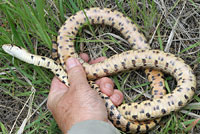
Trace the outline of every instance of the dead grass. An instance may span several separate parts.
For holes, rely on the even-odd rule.
[[[8,2],[4,1],[0,1],[0,23],[1,27],[0,40],[0,45],[10,42],[18,44],[22,41],[24,46],[26,46],[33,52],[37,52],[41,55],[50,55],[50,49],[49,39],[52,40],[57,34],[59,27],[63,24],[65,19],[69,17],[79,9],[98,6],[103,7],[108,7],[122,12],[131,18],[140,28],[149,42],[152,49],[160,49],[174,54],[184,59],[184,61],[192,67],[197,77],[197,90],[194,98],[189,105],[185,108],[168,116],[164,117],[159,126],[158,126],[149,133],[200,133],[200,129],[199,120],[195,121],[200,117],[199,109],[200,109],[200,33],[200,0],[192,0],[184,1],[180,0],[174,1],[173,0],[163,1],[154,0],[153,2],[144,0],[136,1],[132,0],[128,1],[106,0],[89,0],[83,1],[79,0],[60,3],[56,1],[49,0],[44,3],[44,18],[38,24],[45,22],[45,26],[41,25],[41,28],[46,28],[47,37],[42,37],[38,32],[33,29],[24,27],[26,23],[32,27],[36,26],[17,14],[20,10],[13,11],[11,10],[17,8]],[[0,49],[0,99],[0,133],[15,133],[22,126],[23,122],[26,123],[24,133],[60,133],[55,122],[46,107],[46,100],[51,79],[53,75],[45,69],[41,69],[16,60],[13,62],[11,57],[7,55]],[[109,57],[114,54],[120,53],[123,51],[131,49],[127,42],[122,37],[120,33],[114,29],[110,27],[99,25],[92,26],[96,36],[93,35],[89,28],[85,27],[79,35],[79,39],[76,44],[79,52],[87,52],[92,59],[102,56]],[[150,98],[149,84],[142,70],[123,73],[112,77],[117,87],[124,92],[126,101],[138,101]],[[171,90],[176,86],[175,82],[170,76],[166,75],[166,82]],[[32,7],[33,12],[37,14],[36,3],[31,0],[28,2],[20,2],[26,4],[27,7]],[[15,20],[12,25],[17,29],[16,33],[12,29],[8,19]],[[9,19],[7,11],[9,8],[11,14]],[[16,37],[20,38],[19,41]]]

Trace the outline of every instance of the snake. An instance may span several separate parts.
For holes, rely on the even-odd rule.
[[[2,47],[5,52],[25,62],[50,69],[60,80],[68,86],[70,86],[65,68],[65,61],[70,57],[78,58],[84,68],[92,88],[97,91],[101,98],[105,100],[105,105],[108,111],[108,115],[111,122],[119,129],[127,133],[138,133],[147,131],[157,125],[161,117],[169,114],[174,111],[177,111],[188,103],[192,98],[195,92],[196,86],[196,78],[190,66],[185,63],[182,59],[172,54],[164,52],[160,50],[151,50],[150,47],[145,38],[134,23],[127,17],[118,11],[106,8],[91,8],[82,10],[67,19],[64,24],[59,30],[56,44],[57,48],[53,48],[53,52],[57,53],[57,57],[51,59],[47,57],[37,55],[29,53],[28,51],[21,47],[10,44],[4,44]],[[80,27],[85,25],[89,25],[92,24],[104,24],[109,25],[119,30],[128,41],[131,46],[132,46],[133,50],[126,51],[112,56],[102,62],[90,65],[82,60],[75,51],[74,44],[76,35]],[[140,102],[126,103],[116,107],[112,102],[108,96],[100,92],[100,90],[93,80],[127,70],[139,69],[140,68],[148,69],[146,72],[148,77],[152,82],[151,86],[153,89],[154,98]],[[154,71],[154,69],[163,71],[173,76],[177,82],[176,88],[171,92],[165,95],[165,91],[159,91],[156,89],[163,89],[162,73],[158,71]],[[59,58],[59,64],[57,61]]]

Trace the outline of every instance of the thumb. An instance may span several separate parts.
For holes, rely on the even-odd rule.
[[[67,59],[66,64],[67,73],[69,78],[69,82],[71,86],[82,85],[82,84],[84,85],[88,85],[88,83],[85,72],[82,66],[78,60],[76,58],[70,57],[71,58]]]

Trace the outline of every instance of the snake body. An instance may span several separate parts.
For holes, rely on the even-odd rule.
[[[108,9],[93,8],[81,11],[70,17],[61,28],[59,31],[59,35],[57,39],[58,50],[61,66],[54,60],[45,57],[31,54],[23,48],[8,44],[3,45],[3,49],[8,53],[28,63],[48,68],[64,83],[69,86],[67,74],[63,68],[65,64],[65,60],[70,57],[74,57],[79,58],[84,67],[89,79],[94,79],[116,73],[125,70],[143,68],[154,68],[162,70],[174,76],[177,81],[177,86],[175,90],[168,94],[160,97],[156,89],[153,94],[158,95],[153,99],[144,101],[140,103],[134,103],[122,104],[117,108],[113,105],[108,96],[101,93],[98,86],[92,81],[90,81],[91,87],[95,89],[104,100],[109,114],[109,118],[117,128],[130,133],[142,132],[148,130],[156,125],[159,120],[158,118],[168,114],[173,111],[175,111],[186,105],[188,101],[190,101],[194,93],[196,86],[196,79],[191,68],[185,64],[183,60],[171,54],[156,50],[145,50],[150,48],[142,34],[138,32],[137,27],[132,22],[132,21],[120,13],[116,11]],[[78,57],[78,54],[74,52],[73,42],[80,26],[84,25],[86,22],[93,24],[105,24],[110,25],[119,30],[129,42],[134,49],[142,49],[140,50],[130,50],[111,57],[102,62],[92,65],[86,63]],[[154,80],[162,76],[160,72],[155,72],[156,76],[154,75],[149,75],[150,79]],[[153,83],[157,86],[153,88],[163,88],[163,80],[159,83]],[[165,91],[160,91],[161,95],[165,94]],[[152,70],[148,71],[148,73],[151,74]]]

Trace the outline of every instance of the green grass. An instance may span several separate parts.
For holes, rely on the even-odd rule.
[[[58,34],[57,32],[66,19],[68,17],[83,9],[97,6],[114,8],[129,17],[141,30],[149,41],[152,37],[151,48],[164,50],[168,38],[172,27],[168,23],[170,14],[174,15],[174,11],[181,7],[181,1],[177,0],[169,9],[169,14],[163,17],[159,5],[149,0],[142,0],[138,1],[132,0],[127,0],[119,2],[118,0],[98,2],[94,0],[85,1],[81,0],[71,0],[67,1],[59,0],[50,1],[32,0],[28,2],[24,0],[14,0],[10,1],[6,0],[0,0],[0,62],[0,110],[2,114],[0,121],[0,133],[7,134],[11,130],[16,118],[17,122],[13,129],[13,133],[17,132],[27,114],[31,106],[33,114],[24,129],[24,133],[61,133],[50,113],[47,109],[44,100],[47,98],[51,81],[54,75],[48,70],[28,64],[18,60],[3,52],[1,45],[11,43],[25,48],[32,53],[50,57],[52,45],[51,41],[55,39]],[[86,45],[89,50],[83,50],[90,53],[93,58],[97,56],[93,53],[100,52],[99,56],[109,56],[116,53],[121,53],[122,51],[130,49],[124,41],[117,37],[118,33],[110,27],[89,25],[88,27],[81,29],[77,37],[76,50],[82,51],[80,43]],[[192,109],[186,107],[187,114],[180,112],[175,112],[164,118],[158,126],[150,132],[155,133],[182,133],[189,132],[192,127],[194,132],[198,132],[199,127],[199,120],[193,127],[191,125],[199,115],[198,111],[200,107],[192,107]],[[182,30],[177,30],[176,39],[187,39],[182,46],[175,42],[170,48],[170,52],[180,56],[189,64],[193,61],[192,66],[197,76],[199,76],[200,53],[196,52],[200,47],[199,39],[194,40],[189,38],[200,38],[198,31],[196,34],[190,33],[192,35],[187,38]],[[142,93],[149,93],[149,82],[142,77],[144,71],[139,71],[140,75],[130,72],[120,73],[120,76],[116,75],[112,78],[118,89],[128,93],[133,92],[133,89],[141,90]],[[141,94],[130,93],[129,97],[133,101],[143,100],[145,97]],[[175,85],[171,77],[167,77],[166,83],[168,91],[172,90]],[[195,7],[194,10],[199,11],[198,6],[193,0],[189,0],[186,4],[189,6]],[[196,103],[200,106],[199,90],[190,104]],[[26,106],[18,118],[17,118],[22,106]],[[13,114],[9,120],[5,118],[9,113]],[[33,101],[26,102],[34,93]],[[196,114],[196,117],[190,115],[190,113]],[[117,36],[111,36],[111,32]],[[9,102],[13,102],[10,107]],[[35,91],[30,88],[34,87]],[[176,22],[172,20],[172,24]],[[190,25],[190,21],[186,24]],[[196,27],[200,27],[198,24]],[[186,11],[190,9],[189,7]]]

